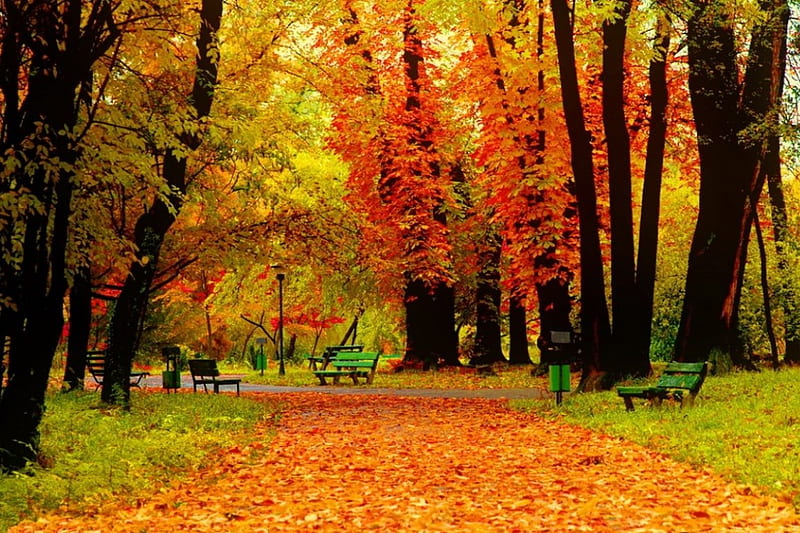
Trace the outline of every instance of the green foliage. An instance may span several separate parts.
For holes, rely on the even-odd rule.
[[[19,521],[60,506],[77,508],[113,497],[132,497],[144,490],[157,490],[160,485],[199,466],[208,452],[247,441],[250,427],[275,415],[274,407],[252,400],[224,395],[153,394],[149,393],[133,394],[133,411],[109,410],[100,407],[98,394],[92,393],[53,394],[48,400],[48,409],[42,424],[42,446],[39,463],[25,472],[0,479],[0,532]]]
[[[800,396],[798,392],[800,369],[789,369],[778,372],[735,373],[720,377],[712,376],[706,380],[694,407],[683,409],[666,403],[661,409],[642,407],[631,413],[625,412],[622,400],[613,391],[569,396],[558,410],[553,410],[553,401],[515,401],[516,408],[534,410],[548,417],[557,418],[639,443],[694,465],[710,467],[727,478],[746,484],[759,486],[768,491],[791,498],[796,507],[800,508],[800,467],[796,455],[798,428],[800,424]]]

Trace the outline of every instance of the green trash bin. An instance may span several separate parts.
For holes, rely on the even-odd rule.
[[[179,368],[180,348],[176,346],[170,346],[162,348],[162,355],[165,360],[166,368],[162,373],[162,387],[168,391],[172,390],[178,390],[181,386],[181,377]]]
[[[550,391],[555,393],[556,397],[556,404],[561,405],[563,392],[570,392],[570,381],[571,377],[569,364],[554,363],[549,365],[549,371]]]

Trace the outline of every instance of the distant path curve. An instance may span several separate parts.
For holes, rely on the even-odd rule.
[[[414,397],[471,398],[539,399],[552,397],[552,394],[540,388],[532,387],[528,388],[478,389],[408,389],[365,387],[355,387],[347,385],[309,386],[278,386],[247,383],[241,383],[241,392],[264,392],[280,394],[293,393],[320,393],[342,395],[380,395]],[[161,376],[150,376],[145,383],[148,388],[159,388],[163,385]],[[181,388],[191,390],[192,386],[191,376],[183,375]],[[243,377],[236,375],[224,376],[227,377]],[[231,389],[226,386],[225,391]]]

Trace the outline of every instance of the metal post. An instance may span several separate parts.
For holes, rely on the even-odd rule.
[[[276,277],[279,283],[279,376],[285,376],[284,353],[283,316],[283,281],[286,275],[282,272],[279,272]]]

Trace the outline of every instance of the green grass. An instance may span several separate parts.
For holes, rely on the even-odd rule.
[[[800,511],[800,462],[797,457],[800,447],[800,369],[787,369],[779,372],[743,373],[707,378],[694,407],[681,409],[676,405],[665,404],[660,408],[650,408],[635,399],[636,409],[632,414],[625,411],[622,399],[612,392],[572,395],[557,409],[552,401],[515,401],[514,406],[639,443],[682,461],[699,466],[707,466],[731,480],[765,489],[769,492],[791,499]]]
[[[205,456],[223,447],[244,443],[253,438],[248,430],[259,422],[272,420],[276,414],[276,407],[248,399],[224,395],[154,394],[134,391],[132,412],[101,408],[98,393],[88,392],[49,395],[42,427],[42,445],[39,463],[22,473],[0,477],[0,532],[21,520],[61,506],[78,509],[85,505],[112,497],[134,497],[142,491],[157,491],[159,486],[198,467]]]

